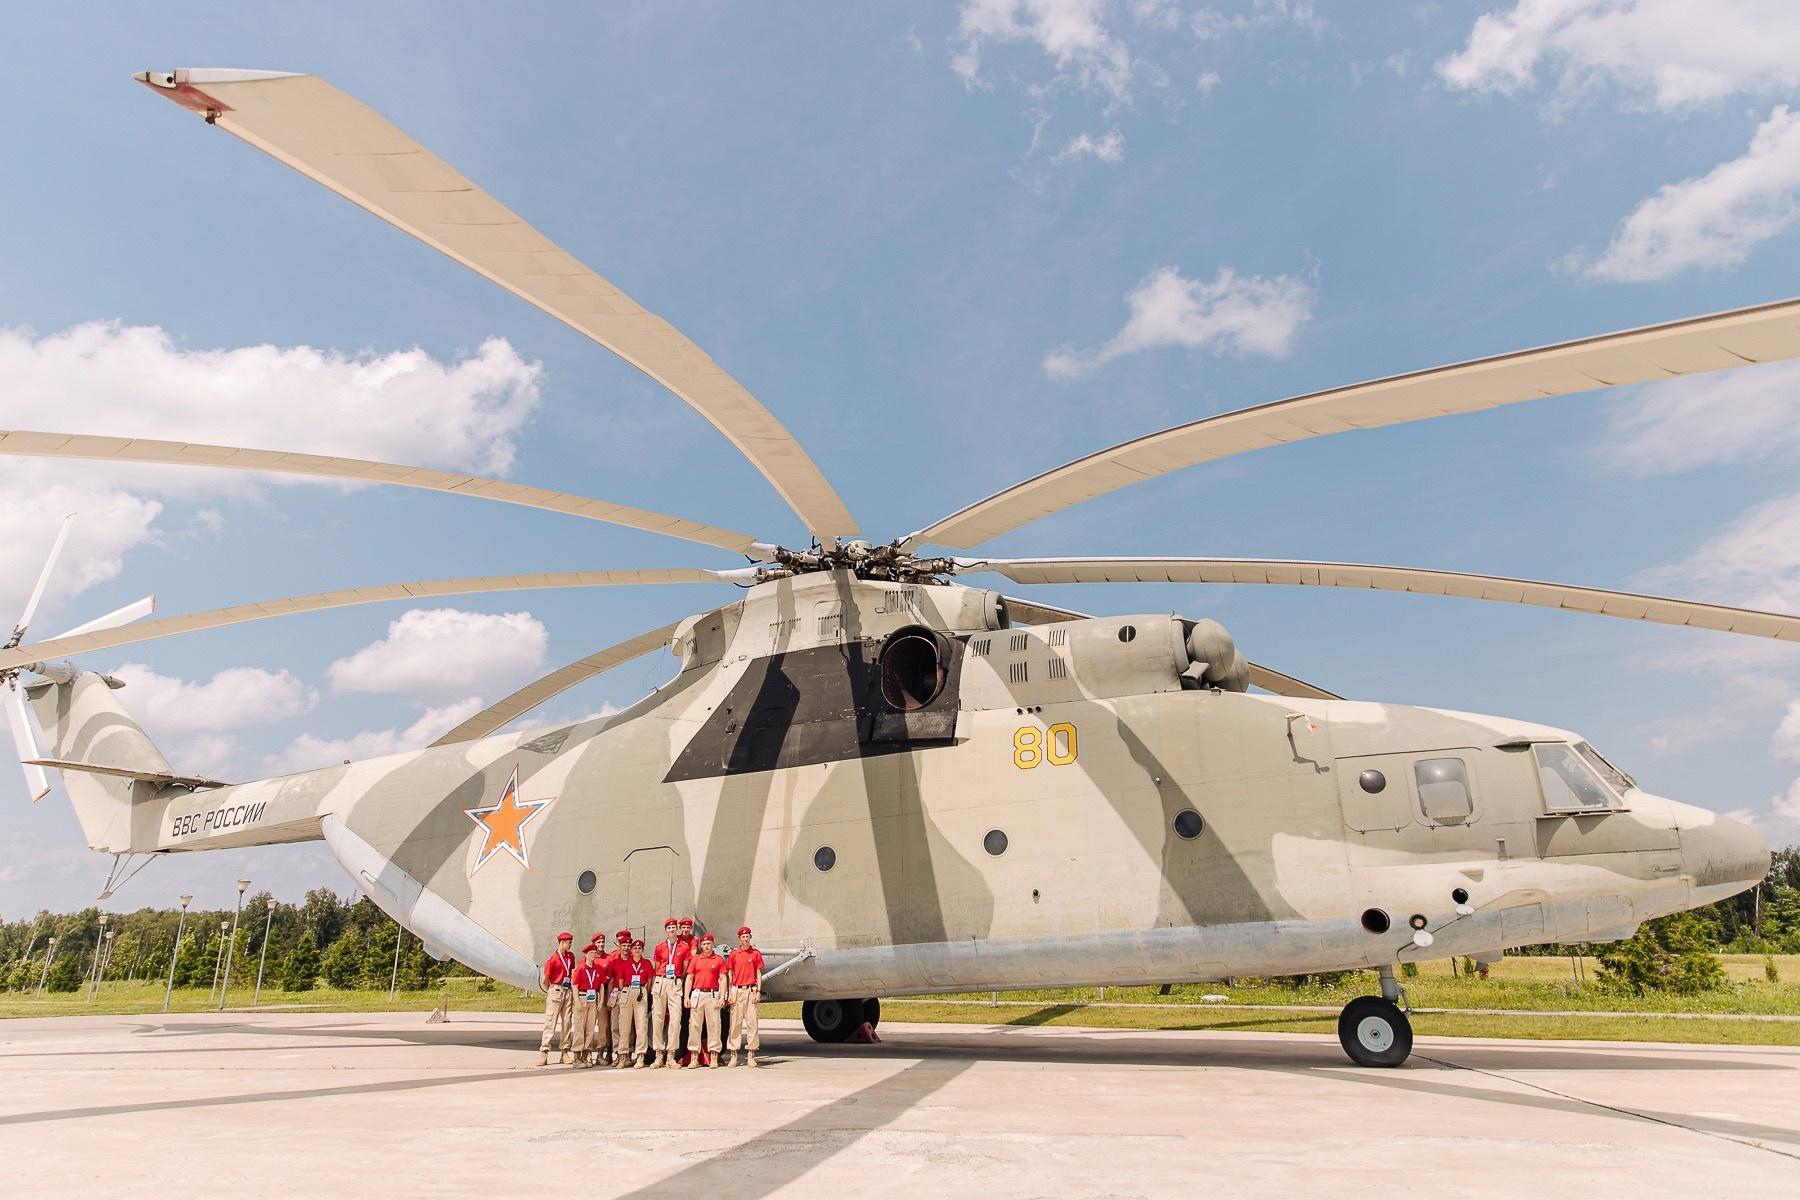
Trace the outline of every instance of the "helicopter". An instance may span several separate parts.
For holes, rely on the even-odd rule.
[[[525,989],[538,987],[537,953],[558,928],[659,929],[666,913],[689,910],[714,927],[753,924],[768,945],[764,997],[800,1001],[807,1034],[829,1044],[879,1023],[881,998],[957,991],[1200,982],[1239,977],[1372,968],[1380,987],[1341,1010],[1337,1036],[1352,1062],[1379,1068],[1403,1064],[1414,1039],[1396,967],[1429,955],[1497,960],[1506,948],[1628,938],[1642,922],[1740,893],[1766,874],[1769,851],[1752,826],[1646,790],[1575,732],[1508,718],[1346,698],[1247,658],[1218,622],[1170,613],[1090,615],[963,582],[987,574],[1015,585],[1167,582],[1351,588],[1477,599],[1800,642],[1800,616],[1557,583],[1404,566],[1218,557],[979,557],[976,546],[1020,526],[1147,478],[1297,440],[1800,356],[1800,299],[1761,305],[1328,389],[1196,420],[1096,451],[887,541],[866,538],[824,474],[774,415],[700,349],[373,110],[314,75],[189,68],[137,74],[138,83],[341,195],[618,354],[695,409],[737,447],[791,508],[807,538],[795,545],[605,500],[459,472],[265,449],[37,431],[0,431],[0,454],[276,473],[434,490],[651,531],[749,558],[749,566],[600,569],[401,582],[152,618],[146,599],[45,641],[25,642],[62,536],[0,659],[12,728],[34,801],[59,773],[90,848],[115,856],[106,891],[161,855],[322,839],[354,884],[437,955]],[[231,782],[178,773],[132,718],[115,679],[65,660],[147,640],[348,605],[441,596],[700,582],[741,589],[738,599],[603,648],[535,680],[418,750],[263,780]],[[666,647],[677,661],[674,677],[620,712],[545,729],[505,727],[573,686]]]

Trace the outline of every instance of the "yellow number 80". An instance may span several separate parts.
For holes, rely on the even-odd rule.
[[[1052,765],[1063,766],[1075,762],[1078,755],[1077,733],[1073,723],[1054,723],[1041,733],[1035,726],[1018,727],[1013,734],[1013,755],[1015,766],[1020,769],[1031,769],[1046,761]]]

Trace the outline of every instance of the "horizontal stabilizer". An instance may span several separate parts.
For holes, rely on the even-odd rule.
[[[27,760],[25,765],[83,772],[165,785],[175,785],[193,788],[216,788],[230,786],[227,782],[200,777],[186,776],[163,772],[140,770],[59,759],[35,758]]]

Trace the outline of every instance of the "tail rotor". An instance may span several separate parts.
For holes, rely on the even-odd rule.
[[[0,671],[0,683],[4,684],[8,720],[31,800],[35,803],[50,791],[51,784],[46,770],[34,761],[42,758],[37,741],[37,731],[27,704],[20,675],[25,671],[59,678],[69,672],[67,667],[58,670],[41,663],[32,663]],[[72,513],[65,516],[32,592],[4,648],[10,650],[20,646],[32,622],[77,515]],[[57,636],[61,637],[113,628],[138,620],[154,612],[155,598],[151,594]]]

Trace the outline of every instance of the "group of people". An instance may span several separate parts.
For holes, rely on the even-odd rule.
[[[566,931],[558,934],[557,947],[543,965],[540,981],[546,997],[538,1065],[547,1065],[559,1027],[562,1033],[561,1062],[577,1067],[662,1068],[677,1066],[685,1018],[689,1068],[728,1065],[757,1067],[759,1006],[764,966],[763,955],[753,946],[750,926],[737,929],[737,946],[727,955],[718,954],[710,931],[695,939],[693,917],[669,917],[665,923],[665,937],[646,958],[644,942],[627,929],[617,930],[613,951],[606,951],[607,935],[598,932],[577,956],[572,950],[574,935]],[[729,1006],[731,1047],[721,1041],[722,1013]]]

